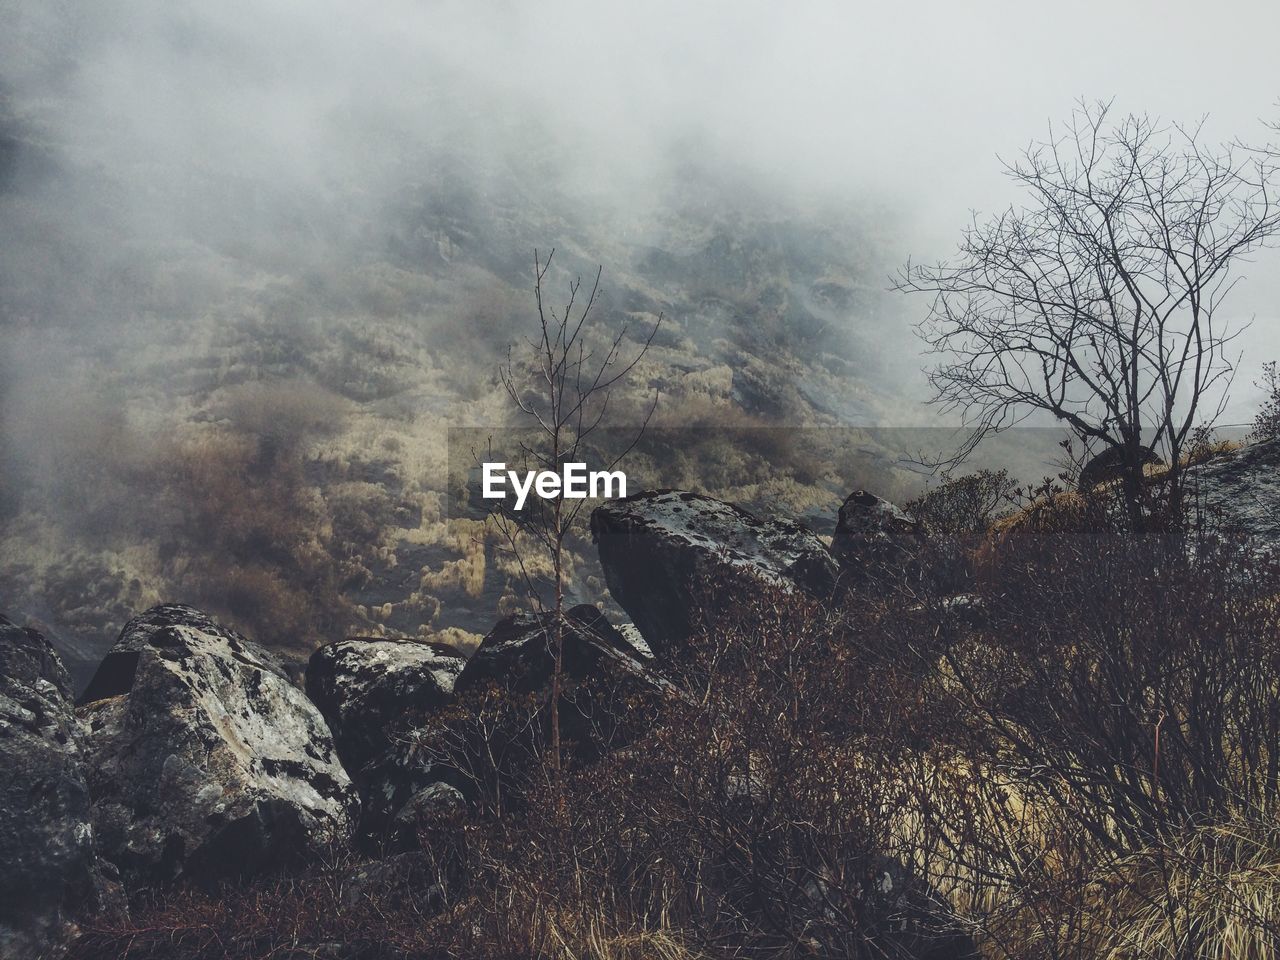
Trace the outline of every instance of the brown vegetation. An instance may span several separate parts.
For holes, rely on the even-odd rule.
[[[131,923],[90,933],[81,944],[80,957],[769,957],[959,957],[972,945],[989,958],[1274,958],[1280,941],[1280,755],[1280,568],[1250,551],[1245,536],[1120,535],[1080,513],[1068,532],[1026,522],[992,554],[964,609],[921,584],[908,594],[838,609],[758,584],[708,583],[701,630],[665,692],[644,694],[604,679],[566,686],[566,765],[562,779],[551,776],[543,697],[488,689],[423,724],[425,749],[466,749],[470,811],[422,821],[418,879],[393,876],[349,890],[349,864],[213,896],[191,892],[137,905]]]

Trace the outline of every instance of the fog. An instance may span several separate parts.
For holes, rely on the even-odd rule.
[[[62,615],[46,594],[85,591],[73,573],[51,586],[46,572],[81,550],[82,513],[99,499],[111,570],[144,598],[191,576],[170,559],[121,560],[157,467],[193,424],[228,424],[265,443],[241,388],[249,380],[305,381],[325,395],[326,430],[308,424],[300,462],[371,462],[370,444],[399,451],[427,416],[480,424],[493,415],[491,359],[518,333],[525,261],[532,245],[559,245],[570,270],[601,264],[617,277],[615,311],[677,313],[667,358],[697,354],[681,387],[740,402],[739,384],[715,394],[726,363],[736,378],[748,322],[696,312],[709,261],[689,258],[710,237],[727,238],[725,261],[772,258],[805,247],[767,283],[840,287],[836,307],[794,294],[816,327],[789,343],[784,309],[769,334],[804,364],[819,352],[848,362],[847,397],[822,414],[826,422],[932,423],[913,323],[924,306],[886,293],[888,271],[909,257],[931,261],[949,255],[972,211],[996,211],[1017,199],[999,163],[1067,117],[1078,98],[1114,99],[1116,108],[1190,122],[1206,116],[1209,137],[1261,143],[1280,114],[1274,59],[1280,5],[1259,0],[1215,5],[1169,2],[847,4],[512,2],[226,2],[0,2],[0,387],[7,474],[0,483],[7,584],[37,574],[49,582],[20,602],[52,622]],[[1259,364],[1280,354],[1277,256],[1259,255],[1228,308],[1241,323],[1253,318],[1228,422],[1248,419]],[[786,397],[832,392],[801,370],[772,419],[797,416]],[[715,281],[716,298],[746,292],[736,267]],[[431,451],[397,454],[405,475],[426,470]],[[301,466],[280,497],[310,497]]]
[[[642,223],[676,163],[692,152],[786,202],[876,204],[901,217],[897,231],[883,239],[894,255],[946,256],[970,209],[993,210],[1014,199],[997,163],[1068,115],[1077,97],[1115,99],[1117,107],[1189,122],[1207,114],[1211,134],[1257,142],[1266,135],[1260,122],[1279,118],[1273,60],[1280,10],[1262,1],[1218,5],[1212,16],[1192,2],[1090,2],[1055,8],[1013,3],[803,4],[661,2],[627,6],[558,0],[538,5],[390,1],[369,7],[334,2],[6,3],[0,13],[0,84],[12,111],[46,138],[58,171],[11,171],[9,192],[36,196],[45,207],[41,226],[150,251],[209,238],[212,230],[264,231],[238,237],[256,251],[287,247],[295,255],[360,246],[350,226],[461,144],[480,162],[473,175],[509,163],[527,171],[531,183],[609,202]],[[11,264],[28,238],[14,230],[9,207],[3,253]],[[110,238],[93,236],[104,204],[120,217]],[[281,223],[279,209],[306,204],[305,223]],[[1272,286],[1240,298],[1258,306],[1271,299]]]

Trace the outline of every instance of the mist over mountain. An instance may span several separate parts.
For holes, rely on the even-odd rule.
[[[1123,94],[1124,105],[1191,116],[1208,110],[1226,135],[1254,136],[1274,99],[1261,42],[1279,26],[1271,6],[1250,3],[1196,35],[1168,31],[1154,4],[1107,10],[1116,36],[1097,37],[1091,10],[1064,27],[1045,25],[1042,47],[1007,43],[1014,6],[960,12],[938,3],[903,14],[820,3],[789,12],[760,4],[608,10],[584,3],[470,5],[397,1],[367,11],[338,3],[7,3],[0,7],[0,437],[0,592],[8,612],[40,622],[75,659],[93,662],[133,612],[168,598],[200,603],[267,642],[298,653],[349,631],[467,638],[517,602],[506,563],[478,522],[448,518],[443,493],[447,426],[502,427],[508,417],[495,366],[532,323],[532,251],[557,248],[552,290],[604,266],[600,316],[609,323],[666,321],[621,411],[637,422],[652,388],[662,393],[654,426],[834,428],[931,424],[910,307],[887,292],[886,274],[909,255],[945,256],[969,208],[1005,204],[994,156],[1041,134],[1048,103],[1067,112],[1074,96]],[[686,464],[647,464],[659,478],[797,514],[833,508],[863,477],[808,470],[787,452],[740,450],[712,477]],[[884,473],[885,496],[910,491],[920,480],[906,467]],[[1131,19],[1151,37],[1136,55],[1120,40]],[[1266,320],[1265,283],[1240,302]],[[1255,345],[1274,346],[1274,324],[1260,323]]]

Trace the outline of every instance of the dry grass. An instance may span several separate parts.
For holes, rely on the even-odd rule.
[[[1128,960],[1135,957],[1169,960],[1194,957],[1210,960],[1276,960],[1280,955],[1280,828],[1275,823],[1246,821],[1197,828],[1165,845],[1140,852],[1118,866],[1122,882],[1101,882],[1090,889],[1094,906],[1089,915],[1089,937],[1099,960]]]
[[[418,749],[456,764],[473,804],[465,819],[419,825],[422,854],[447,881],[443,902],[433,901],[424,882],[369,887],[353,902],[337,869],[208,894],[188,892],[139,906],[130,924],[89,934],[76,958],[269,958],[312,956],[326,942],[354,944],[362,960],[434,956],[574,960],[785,960],[959,957],[974,943],[988,960],[1280,960],[1280,784],[1274,772],[1280,733],[1280,570],[1237,542],[1029,535],[1059,529],[1054,513],[1016,527],[973,586],[981,616],[960,617],[924,584],[904,595],[832,606],[753,583],[708,583],[701,622],[686,659],[668,664],[679,693],[649,691],[601,675],[567,687],[561,716],[573,717],[569,767],[558,775],[546,759],[546,693],[486,690],[424,721]],[[1084,499],[1071,495],[1055,504],[1075,524]],[[897,900],[876,894],[892,869]]]
[[[680,932],[661,929],[630,932],[607,932],[607,918],[600,918],[586,924],[586,928],[570,931],[553,924],[549,930],[550,956],[556,960],[702,960],[708,956],[702,951],[690,948]]]

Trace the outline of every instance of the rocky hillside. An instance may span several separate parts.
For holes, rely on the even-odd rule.
[[[133,611],[175,596],[210,609],[286,655],[302,659],[316,643],[355,633],[418,637],[474,646],[495,614],[517,605],[511,566],[478,523],[449,517],[447,428],[501,428],[510,415],[494,376],[498,362],[534,321],[530,287],[533,250],[558,246],[550,288],[557,300],[569,277],[605,266],[598,318],[604,329],[666,321],[616,416],[635,423],[655,389],[662,397],[652,426],[706,431],[706,449],[695,462],[680,454],[688,438],[655,447],[632,465],[640,485],[680,486],[791,514],[827,518],[849,484],[870,483],[895,494],[917,482],[896,440],[838,433],[852,426],[903,422],[898,362],[887,354],[880,214],[764,199],[741,174],[679,159],[680,176],[646,183],[644,217],[529,169],[556,165],[548,147],[512,162],[486,157],[464,135],[430,156],[373,207],[356,202],[360,180],[336,184],[325,198],[271,194],[246,221],[246,200],[267,187],[212,168],[178,184],[159,177],[149,188],[192,220],[160,250],[133,219],[142,159],[106,168],[41,111],[0,93],[0,222],[13,238],[0,262],[0,330],[7,343],[0,439],[7,466],[0,481],[0,594],[11,613],[41,624],[81,685]],[[576,541],[575,598],[593,601],[599,576],[585,532]],[[861,451],[871,477],[820,466],[840,449]],[[810,428],[814,444],[779,445],[772,429]],[[78,196],[74,229],[53,196]],[[731,443],[717,439],[728,428],[745,431]]]
[[[458,696],[493,686],[517,697],[543,696],[555,667],[547,649],[552,620],[515,614],[494,625],[469,659],[444,643],[360,636],[324,646],[313,653],[305,670],[305,696],[272,654],[193,607],[163,603],[129,620],[72,709],[70,681],[58,655],[41,635],[0,618],[0,747],[7,769],[19,772],[0,794],[0,845],[10,866],[0,916],[0,945],[13,960],[53,955],[74,938],[83,922],[107,922],[125,912],[124,895],[173,884],[249,878],[313,862],[344,845],[376,842],[382,850],[413,849],[417,820],[431,811],[465,809],[474,787],[465,761],[433,754],[422,745]],[[699,584],[733,574],[830,596],[840,578],[840,567],[819,539],[794,522],[760,520],[741,508],[691,493],[638,494],[597,511],[593,524],[610,587],[638,623],[617,629],[592,605],[568,611],[563,667],[569,683],[592,684],[606,677],[629,693],[602,712],[571,696],[565,702],[566,731],[581,763],[616,746],[605,729],[621,722],[634,697],[661,698],[679,690],[666,675],[688,641]],[[466,750],[512,750],[512,743],[487,739],[466,744]]]
[[[110,928],[142,891],[231,879],[239,882],[317,863],[343,848],[377,852],[348,882],[401,873],[424,856],[422,823],[465,821],[545,761],[554,619],[515,613],[494,624],[470,657],[442,642],[357,636],[315,649],[302,677],[291,676],[274,655],[195,608],[168,603],[129,620],[73,709],[69,679],[57,654],[37,632],[0,619],[0,749],[13,776],[0,794],[0,846],[9,864],[0,909],[0,946],[16,960],[62,949],[87,925]],[[597,508],[591,526],[609,591],[632,623],[611,622],[594,604],[569,609],[563,628],[564,684],[558,708],[570,765],[586,771],[659,735],[647,725],[672,703],[704,710],[692,694],[700,680],[688,671],[707,635],[704,617],[748,607],[757,593],[828,608],[899,593],[912,604],[899,617],[931,617],[928,580],[920,577],[930,547],[921,528],[900,510],[868,492],[856,491],[840,507],[831,545],[794,521],[761,518],[740,507],[691,492],[655,490]],[[1278,441],[1232,450],[1193,470],[1196,493],[1224,530],[1244,529],[1264,550],[1276,542]],[[869,863],[905,901],[863,890],[866,917],[899,916],[902,957],[966,957],[972,945],[920,905],[937,901],[907,863],[873,851]],[[999,612],[942,598],[936,614],[962,636]],[[432,881],[433,903],[449,900],[447,871]],[[744,801],[757,788],[733,774]]]

